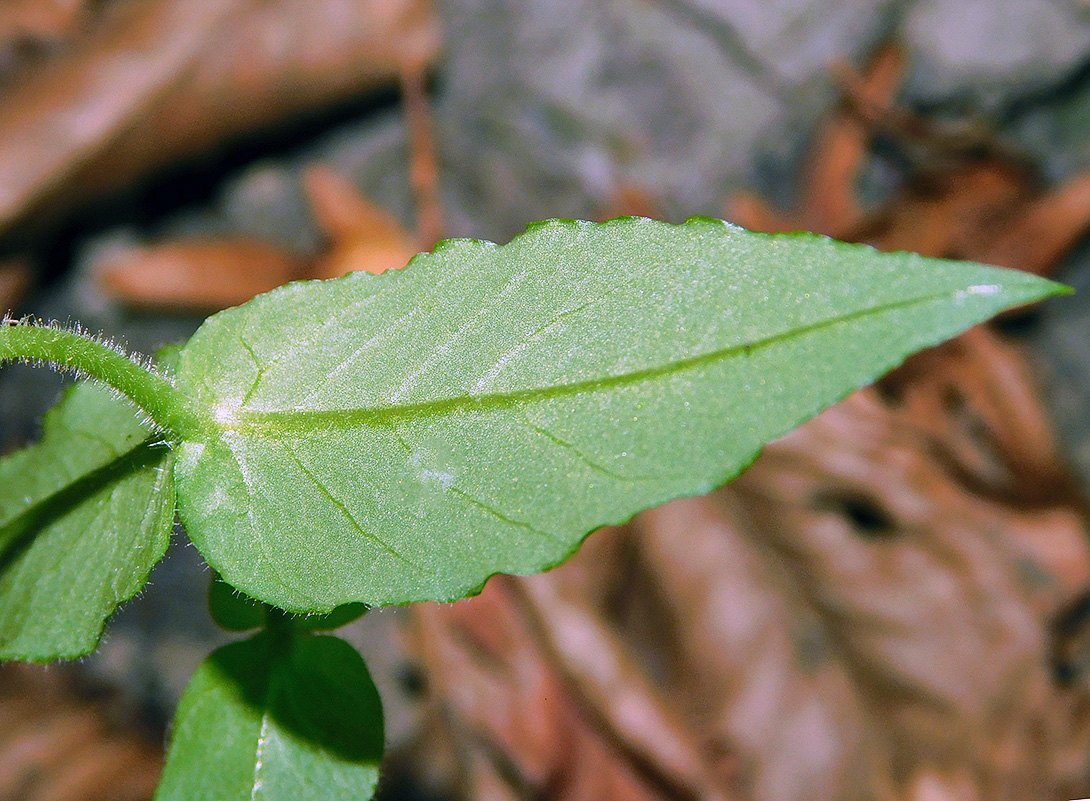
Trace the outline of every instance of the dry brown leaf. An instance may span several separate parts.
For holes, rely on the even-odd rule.
[[[799,230],[792,218],[774,209],[763,197],[751,192],[739,191],[728,198],[723,207],[723,215],[725,219],[751,230],[766,233],[778,233]]]
[[[970,770],[982,798],[1052,798],[1061,779],[1050,759],[1064,727],[1051,717],[1060,692],[1049,672],[1051,618],[1090,584],[1085,520],[1078,510],[1064,505],[1033,507],[976,495],[960,480],[973,466],[935,457],[930,437],[883,406],[874,390],[859,394],[773,446],[726,494],[756,525],[761,539],[781,559],[825,622],[835,656],[851,668],[858,696],[872,708],[868,737],[886,741],[894,780],[925,770],[961,767]],[[1051,553],[1064,554],[1078,575],[1057,575]]]
[[[984,244],[993,240],[997,229],[1021,211],[1020,206],[1028,201],[1032,195],[1025,172],[1013,165],[997,160],[987,160],[917,182],[887,207],[879,212],[851,238],[869,242],[880,249],[890,251],[911,250],[929,256],[955,258],[972,258]]]
[[[11,40],[27,37],[58,40],[69,36],[73,31],[79,16],[88,4],[89,0],[6,0],[0,7],[0,47]]]
[[[125,719],[104,699],[87,701],[66,670],[9,663],[0,668],[0,801],[144,801],[152,796],[161,770],[162,750],[154,738],[140,736],[131,719]]]
[[[99,283],[107,294],[126,304],[172,310],[212,311],[238,304],[295,278],[334,278],[356,270],[378,273],[405,266],[417,252],[412,236],[393,215],[367,199],[355,186],[328,166],[318,164],[304,170],[302,184],[314,218],[328,239],[325,249],[312,264],[301,266],[289,255],[272,245],[250,240],[175,241],[114,254],[99,269]],[[434,184],[435,175],[414,178],[415,183]],[[427,143],[422,139],[413,146],[419,152]],[[422,186],[417,189],[426,196],[429,191]]]
[[[728,789],[736,777],[731,763],[706,764],[703,745],[649,681],[617,635],[615,628],[588,609],[578,584],[572,587],[536,577],[511,584],[520,595],[525,616],[531,621],[548,659],[559,669],[569,691],[576,697],[589,717],[611,738],[624,756],[651,776],[656,787],[670,795],[692,798],[721,799],[734,796]]]
[[[0,99],[0,229],[7,228],[36,203],[67,188],[73,175],[96,157],[109,142],[142,117],[147,106],[168,90],[228,19],[244,6],[244,0],[202,0],[198,3],[158,0],[148,3],[130,4],[93,38],[62,59],[55,60]]]
[[[0,87],[12,84],[22,71],[29,69],[78,35],[81,23],[87,15],[88,0],[5,0],[0,6]]]
[[[880,390],[899,405],[900,415],[929,433],[950,464],[971,464],[971,471],[961,476],[965,487],[977,494],[1038,507],[1051,502],[1077,506],[1080,498],[1060,452],[1059,445],[1035,389],[1036,378],[1019,348],[985,327],[978,327],[945,345],[922,352],[879,383]]]
[[[232,137],[356,95],[373,86],[396,81],[404,64],[427,62],[438,48],[437,22],[426,0],[317,0],[303,4],[285,0],[150,0],[123,4],[95,34],[26,79],[0,99],[0,232],[35,211],[64,209],[75,200],[127,185],[157,166],[204,151]]]
[[[301,266],[282,250],[262,242],[246,240],[189,240],[136,248],[112,255],[99,267],[98,281],[104,292],[126,304],[168,310],[209,312],[240,304],[260,293],[268,291],[300,276]]]
[[[1032,271],[1041,274],[1051,274],[1062,259],[1090,227],[1090,173],[1076,176],[1048,193],[1030,201],[1018,216],[1017,225],[1005,225],[995,232],[995,236],[982,242],[976,250],[976,258],[986,263]]]
[[[655,199],[647,189],[630,182],[621,181],[613,190],[597,218],[601,220],[608,220],[622,216],[639,216],[651,218],[655,218],[659,216]]]
[[[673,718],[657,696],[643,687],[639,673],[608,637],[583,639],[583,660],[560,660],[560,665],[543,651],[542,640],[533,636],[522,613],[541,602],[552,612],[551,600],[535,599],[527,607],[527,589],[501,578],[492,581],[480,596],[452,607],[420,605],[414,618],[417,650],[431,670],[429,680],[436,706],[433,719],[449,726],[446,742],[458,757],[461,776],[445,789],[473,798],[629,799],[650,801],[664,796],[690,799],[727,797],[693,784],[690,770],[703,779],[701,762],[693,762],[685,731],[669,723],[665,730],[655,725]],[[603,704],[599,698],[573,692],[563,666],[575,661],[590,664],[597,674],[619,670],[610,683],[625,703]],[[587,617],[576,612],[580,622],[551,619],[548,624],[554,632],[579,636]],[[616,737],[618,730],[600,721],[600,713],[627,715],[624,728],[632,737]],[[670,741],[670,732],[680,734],[681,740]]]
[[[329,238],[329,244],[309,273],[316,278],[334,278],[356,270],[379,273],[388,269],[404,267],[417,252],[412,236],[393,215],[370,201],[349,182],[333,170],[323,165],[313,165],[304,173],[303,185],[315,219]]]

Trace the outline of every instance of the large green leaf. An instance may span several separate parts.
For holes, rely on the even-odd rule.
[[[404,271],[290,285],[210,318],[182,351],[175,385],[198,400],[213,421],[207,436],[180,444],[176,472],[180,513],[194,543],[232,585],[255,597],[293,611],[323,611],[350,600],[375,605],[464,597],[495,572],[532,573],[562,561],[589,531],[675,497],[705,492],[739,473],[766,443],[923,348],[1009,307],[1060,291],[1059,286],[1025,274],[904,254],[891,255],[810,235],[765,236],[703,218],[678,226],[631,218],[598,225],[565,220],[539,224],[504,247],[480,241],[453,241],[415,259]]]
[[[172,453],[152,435],[133,406],[100,386],[84,382],[69,389],[61,402],[44,417],[42,441],[0,460],[0,586],[0,659],[48,660],[75,657],[95,650],[105,622],[118,605],[141,590],[152,567],[165,552],[174,518],[174,492],[171,477]]]
[[[361,656],[348,644],[334,637],[295,635],[281,652],[267,634],[229,645],[214,652],[196,672],[179,705],[166,764],[156,801],[311,801],[360,801],[371,797],[377,783],[384,742],[381,702]]]

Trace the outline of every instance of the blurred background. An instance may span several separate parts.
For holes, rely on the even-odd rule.
[[[678,222],[703,213],[766,231],[806,229],[879,246],[1017,267],[1090,289],[1090,2],[1071,0],[0,0],[0,307],[100,330],[144,354],[188,336],[204,316],[289,280],[395,268],[445,236],[508,240],[534,219],[642,214]],[[531,579],[496,577],[475,600],[372,612],[344,632],[367,656],[387,708],[389,752],[381,799],[731,799],[761,801],[1073,799],[1090,792],[1090,294],[1018,312],[922,355],[775,444],[730,488],[644,513],[628,526],[597,532],[565,567]],[[0,800],[150,799],[172,710],[192,671],[210,648],[225,641],[204,611],[209,573],[181,532],[146,590],[114,617],[98,654],[67,666],[0,668]],[[0,436],[5,452],[30,441],[63,380],[49,371],[7,366],[0,372]]]

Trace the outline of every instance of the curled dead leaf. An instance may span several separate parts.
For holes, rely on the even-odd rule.
[[[300,277],[300,266],[294,259],[276,247],[256,241],[240,240],[190,240],[136,248],[111,255],[99,266],[98,282],[105,293],[128,305],[169,310],[208,312],[240,304],[258,294]]]
[[[417,252],[412,236],[393,215],[367,199],[349,182],[328,166],[314,165],[306,170],[303,179],[304,189],[316,220],[329,239],[329,245],[310,271],[314,278],[334,278],[356,270],[379,273],[388,269],[404,267]]]

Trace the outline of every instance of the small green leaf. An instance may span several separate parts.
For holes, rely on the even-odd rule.
[[[267,607],[264,603],[255,600],[238,591],[225,582],[218,574],[214,574],[210,583],[208,601],[210,614],[217,625],[229,631],[244,631],[264,626]]]
[[[218,649],[199,667],[179,705],[166,765],[156,801],[311,801],[362,801],[371,797],[377,784],[384,743],[380,699],[361,656],[349,645],[336,637],[295,635],[281,652],[267,634],[262,635]]]
[[[141,421],[141,415],[128,403],[101,386],[83,382],[68,389],[62,400],[44,417],[42,441],[0,461],[0,658],[42,661],[80,656],[95,650],[106,621],[118,605],[138,592],[167,547],[174,518],[172,453]]]
[[[314,615],[300,615],[292,617],[292,624],[298,631],[328,631],[343,627],[359,618],[368,611],[368,607],[364,604],[356,602],[340,605],[329,613]]]
[[[175,385],[206,418],[203,433],[180,444],[176,474],[180,513],[194,544],[231,584],[259,599],[295,612],[323,612],[350,600],[377,605],[466,597],[495,572],[532,573],[561,562],[592,529],[677,497],[705,492],[739,474],[764,445],[922,348],[933,345],[1006,308],[1062,291],[1060,286],[1024,273],[877,251],[809,235],[765,236],[702,218],[678,227],[630,217],[599,225],[565,220],[539,224],[504,247],[477,241],[449,241],[401,271],[290,285],[208,319],[182,352]]]
[[[229,631],[245,631],[263,626],[270,607],[238,591],[225,582],[218,574],[214,574],[209,589],[209,611],[216,624]],[[367,605],[359,603],[349,603],[337,607],[329,613],[296,615],[290,616],[291,627],[300,632],[334,630],[354,621],[368,611]]]

